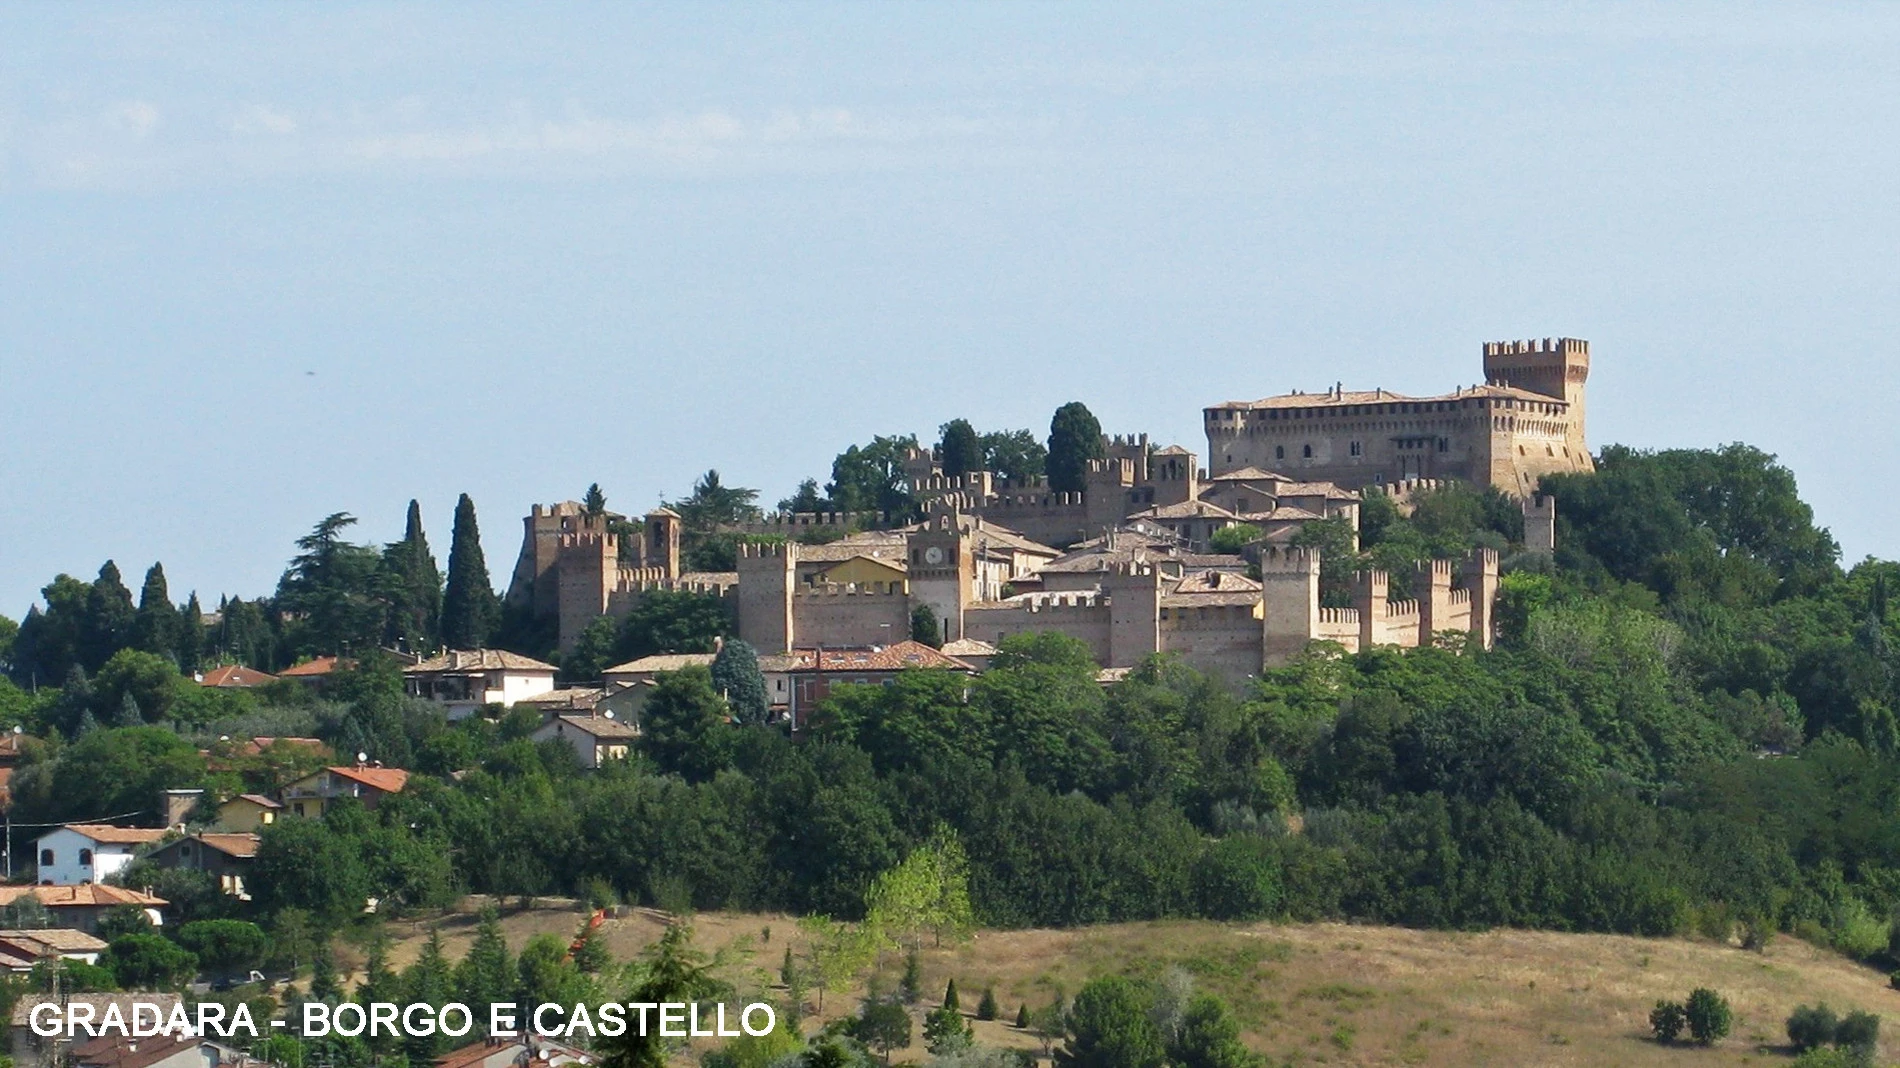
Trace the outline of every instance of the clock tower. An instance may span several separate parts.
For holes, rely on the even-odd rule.
[[[974,598],[975,570],[971,540],[961,529],[960,516],[944,515],[931,518],[928,526],[909,535],[907,550],[910,598],[913,606],[928,605],[936,615],[942,640],[948,642],[962,637],[962,608]]]

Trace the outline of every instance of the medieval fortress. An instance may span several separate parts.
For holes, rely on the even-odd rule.
[[[925,515],[921,521],[895,527],[878,514],[784,514],[739,528],[746,535],[777,535],[741,545],[734,572],[685,572],[681,566],[682,517],[663,507],[639,519],[587,511],[574,501],[532,508],[507,597],[509,605],[557,622],[563,650],[596,618],[623,615],[650,590],[684,590],[716,595],[732,605],[740,636],[766,654],[816,647],[876,647],[908,639],[915,608],[930,607],[950,655],[985,659],[1003,637],[1054,630],[1086,642],[1104,669],[1127,668],[1156,653],[1174,653],[1199,669],[1238,679],[1289,660],[1318,640],[1356,651],[1379,645],[1413,646],[1462,635],[1490,645],[1500,568],[1494,550],[1477,550],[1467,560],[1427,560],[1409,580],[1410,598],[1389,597],[1390,576],[1376,570],[1357,574],[1349,606],[1322,607],[1319,555],[1297,537],[1308,524],[1337,519],[1356,537],[1363,493],[1385,493],[1398,501],[1450,479],[1493,487],[1524,501],[1527,548],[1554,547],[1554,511],[1533,493],[1543,474],[1593,470],[1584,430],[1588,342],[1562,338],[1485,343],[1482,383],[1428,398],[1342,388],[1212,405],[1203,411],[1209,463],[1181,446],[1153,447],[1145,435],[1107,438],[1080,492],[1053,492],[1041,478],[1019,485],[989,471],[944,472],[935,450],[916,450],[906,460],[906,478]],[[1262,532],[1240,555],[1214,552],[1214,533],[1243,523]]]

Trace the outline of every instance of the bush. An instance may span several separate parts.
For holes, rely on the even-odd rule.
[[[1282,895],[1278,858],[1272,843],[1253,835],[1238,835],[1216,842],[1206,850],[1194,865],[1193,880],[1200,911],[1205,917],[1221,920],[1248,920],[1261,918],[1279,911]]]
[[[994,995],[993,987],[986,987],[976,1012],[977,1020],[992,1021],[998,1018],[999,1008]]]
[[[1710,1045],[1728,1035],[1732,1022],[1732,1012],[1728,1002],[1721,995],[1707,988],[1698,988],[1691,993],[1684,1009],[1690,1035],[1697,1044]]]
[[[1880,1017],[1864,1011],[1853,1011],[1841,1020],[1834,1031],[1833,1040],[1837,1048],[1852,1055],[1866,1063],[1871,1063],[1877,1049]]]
[[[1679,1003],[1659,1000],[1649,1014],[1649,1021],[1656,1041],[1665,1044],[1673,1043],[1679,1038],[1686,1024],[1685,1008]]]
[[[1786,1032],[1795,1050],[1802,1053],[1834,1042],[1839,1021],[1834,1011],[1824,1003],[1813,1006],[1798,1006],[1786,1021]]]

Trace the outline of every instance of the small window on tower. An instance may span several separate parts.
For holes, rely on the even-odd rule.
[[[1437,443],[1437,451],[1442,453],[1448,451],[1448,440],[1440,438]]]
[[[1350,442],[1350,456],[1359,457],[1362,453],[1361,443],[1357,441]]]
[[[1311,458],[1313,455],[1312,447],[1310,444],[1302,447],[1302,452],[1303,458]]]
[[[1285,459],[1285,450],[1283,446],[1275,446],[1275,459]]]

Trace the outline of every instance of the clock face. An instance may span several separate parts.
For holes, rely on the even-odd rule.
[[[930,546],[924,550],[924,559],[926,563],[933,565],[937,565],[942,563],[945,557],[944,550],[938,546]]]

